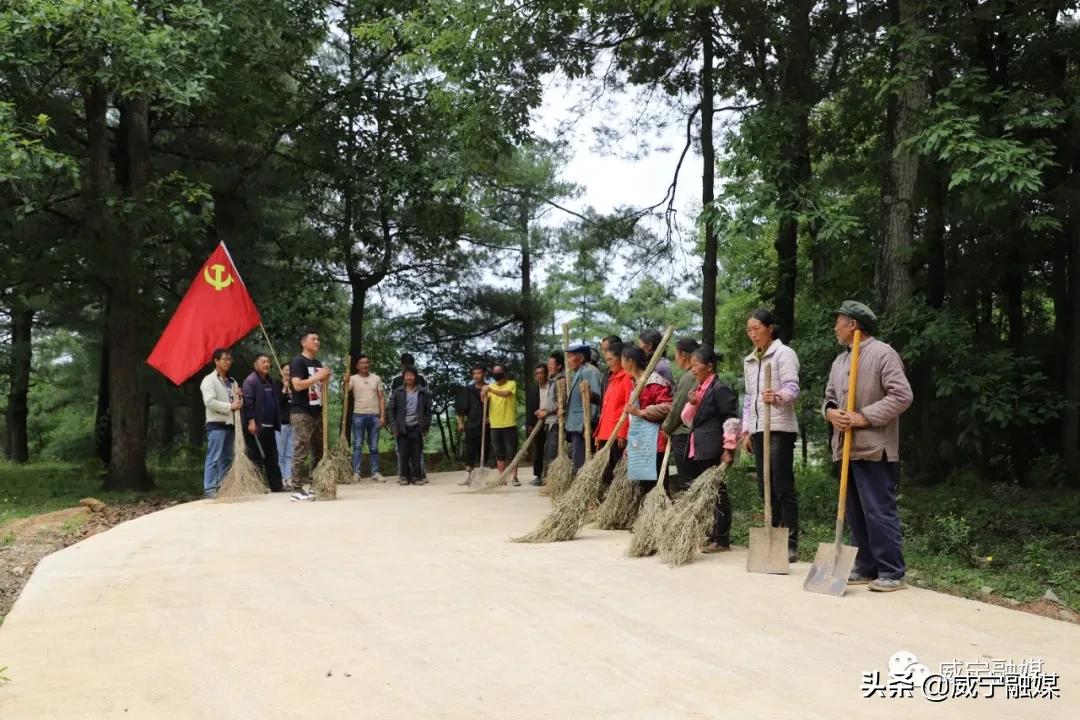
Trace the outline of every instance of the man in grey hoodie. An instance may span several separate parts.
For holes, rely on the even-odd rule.
[[[899,472],[899,416],[912,404],[913,396],[900,357],[891,346],[875,338],[877,317],[865,304],[848,300],[838,309],[834,328],[837,341],[847,349],[832,363],[823,406],[825,417],[837,431],[833,436],[833,460],[841,460],[844,430],[852,429],[851,472],[846,508],[847,518],[858,553],[849,584],[868,584],[871,590],[886,592],[905,588],[905,567],[901,544],[901,531],[897,503]],[[848,377],[851,364],[850,350],[856,329],[862,332],[856,386],[855,411],[847,412]]]

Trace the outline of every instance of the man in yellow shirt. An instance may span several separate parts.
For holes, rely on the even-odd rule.
[[[488,402],[488,421],[491,428],[491,437],[498,470],[500,475],[517,452],[518,441],[517,426],[517,411],[516,382],[508,379],[505,367],[497,364],[492,370],[492,377],[495,382],[481,389],[481,402]],[[514,486],[520,485],[515,468],[512,480]]]

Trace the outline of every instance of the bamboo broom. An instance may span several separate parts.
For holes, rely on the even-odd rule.
[[[573,539],[582,528],[586,520],[590,504],[595,502],[604,470],[613,447],[613,443],[627,418],[625,406],[620,417],[608,440],[600,451],[595,454],[591,460],[582,466],[568,491],[556,501],[553,510],[532,532],[512,540],[515,542],[537,543],[565,541]],[[673,333],[673,327],[669,326],[662,337],[646,370],[638,380],[630,400],[631,404],[636,402],[662,354],[663,350]]]
[[[596,525],[598,529],[609,530],[625,530],[631,527],[635,519],[639,497],[637,483],[629,480],[627,472],[627,459],[624,455],[619,461],[614,470],[614,478],[603,501],[600,505],[596,515]]]

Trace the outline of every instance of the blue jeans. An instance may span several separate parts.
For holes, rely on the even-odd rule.
[[[289,481],[291,478],[293,455],[293,430],[291,424],[284,424],[276,434],[276,440],[278,452],[278,458],[281,471],[281,475],[284,481]]]
[[[234,454],[234,430],[231,426],[226,428],[207,428],[207,449],[204,470],[204,492],[209,496],[216,494],[223,478],[232,463]]]
[[[370,467],[372,475],[378,474],[380,469],[378,442],[381,424],[378,415],[371,414],[353,415],[352,449],[352,466],[354,474],[360,474],[361,466],[363,445],[366,441],[370,456]]]

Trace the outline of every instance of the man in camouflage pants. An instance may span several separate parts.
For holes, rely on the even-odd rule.
[[[314,496],[303,488],[305,483],[310,484],[311,472],[305,467],[309,454],[312,458],[311,471],[322,458],[322,420],[324,383],[329,380],[330,370],[322,366],[316,355],[320,347],[319,335],[310,329],[301,336],[301,354],[295,357],[290,364],[290,381],[292,388],[290,419],[294,435],[292,481],[295,492],[292,497],[296,500],[311,500]]]

